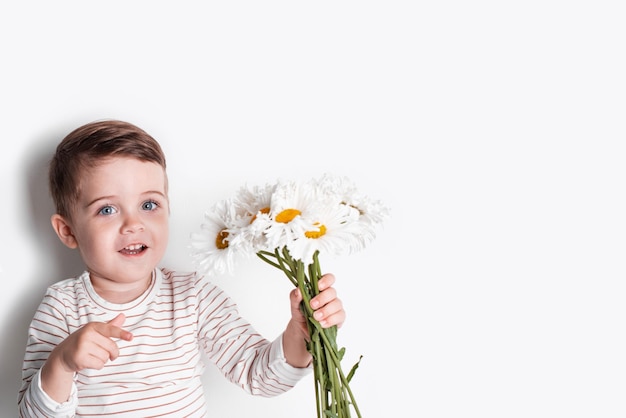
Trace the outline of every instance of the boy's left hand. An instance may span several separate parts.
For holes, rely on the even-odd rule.
[[[314,312],[314,317],[324,329],[335,325],[341,327],[346,317],[342,302],[337,296],[337,292],[332,286],[335,281],[335,276],[330,273],[326,273],[319,279],[318,286],[321,292],[311,300],[310,305]],[[300,309],[300,304],[302,301],[302,296],[298,288],[290,291],[290,296],[292,319],[299,324],[301,329],[308,335],[306,320]]]

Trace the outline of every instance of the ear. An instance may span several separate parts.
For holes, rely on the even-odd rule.
[[[77,241],[73,234],[72,229],[70,225],[65,218],[58,214],[54,214],[51,219],[52,226],[61,241],[69,248],[74,249],[78,247]]]

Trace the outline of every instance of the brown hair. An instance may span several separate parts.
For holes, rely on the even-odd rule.
[[[95,165],[108,158],[123,156],[156,163],[166,169],[166,158],[158,142],[143,130],[130,123],[117,120],[104,120],[86,124],[69,133],[58,145],[49,166],[49,189],[58,214],[64,217],[70,217],[73,206],[77,201],[80,194],[80,176],[82,171]],[[167,175],[165,189],[167,193]]]

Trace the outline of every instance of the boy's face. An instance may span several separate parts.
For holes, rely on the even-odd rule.
[[[81,192],[72,215],[70,228],[77,247],[90,273],[92,280],[120,283],[133,284],[149,278],[166,251],[169,231],[169,206],[165,188],[166,182],[164,169],[158,164],[125,157],[116,157],[105,161],[87,171],[81,179]]]

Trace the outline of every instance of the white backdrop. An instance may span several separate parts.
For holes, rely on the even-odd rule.
[[[27,327],[47,285],[82,271],[76,254],[60,245],[48,222],[53,209],[46,188],[46,165],[57,142],[76,126],[96,119],[117,118],[136,123],[159,140],[167,153],[171,188],[171,244],[163,265],[189,270],[188,235],[199,227],[204,210],[245,183],[260,184],[281,178],[307,178],[329,172],[352,177],[362,192],[387,202],[393,214],[372,245],[360,253],[339,259],[322,259],[324,270],[335,272],[348,317],[338,341],[347,348],[346,365],[364,356],[352,385],[364,417],[624,417],[626,381],[625,294],[626,205],[625,194],[625,15],[618,1],[464,2],[370,1],[304,2],[99,1],[14,2],[0,6],[1,216],[0,275],[0,417],[14,417]],[[241,266],[238,275],[216,279],[239,303],[242,312],[270,339],[279,334],[288,319],[288,280],[257,260]],[[228,382],[210,365],[205,378],[211,416],[314,417],[313,386],[309,378],[278,399],[253,398]]]

